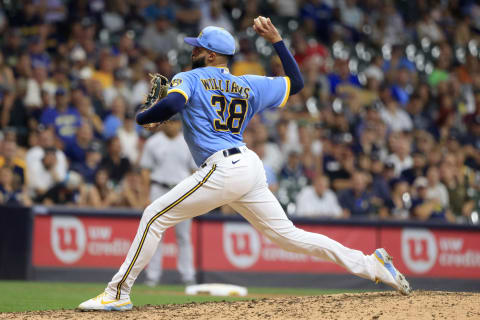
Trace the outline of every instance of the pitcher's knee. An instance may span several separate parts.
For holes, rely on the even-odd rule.
[[[150,221],[158,212],[158,210],[152,205],[154,204],[151,204],[145,208],[142,214],[142,220],[146,220],[146,222]]]

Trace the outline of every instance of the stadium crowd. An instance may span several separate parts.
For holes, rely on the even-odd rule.
[[[189,68],[189,47],[182,43],[183,36],[195,36],[204,26],[217,25],[233,33],[238,40],[238,51],[230,69],[234,75],[251,74],[278,76],[283,74],[281,63],[263,39],[256,36],[251,26],[254,16],[270,16],[294,54],[304,76],[305,86],[301,93],[291,97],[283,111],[267,111],[253,118],[244,135],[245,143],[263,159],[269,185],[289,215],[299,217],[371,217],[459,222],[478,221],[480,199],[480,6],[476,1],[448,0],[441,1],[369,0],[224,0],[77,0],[28,0],[0,2],[0,125],[2,129],[0,165],[0,202],[6,204],[62,204],[100,208],[120,206],[141,209],[148,203],[148,179],[139,165],[143,144],[153,134],[135,124],[135,112],[149,90],[149,73],[159,72],[170,78],[176,73]]]

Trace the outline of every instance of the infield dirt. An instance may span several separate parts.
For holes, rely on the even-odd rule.
[[[350,319],[480,319],[480,293],[469,293],[416,291],[411,295],[406,297],[394,292],[382,292],[326,295],[303,297],[285,297],[265,298],[254,300],[230,302],[193,303],[180,305],[168,305],[135,307],[132,311],[123,313],[91,312],[81,312],[74,310],[62,310],[13,313],[0,313],[0,319],[149,319],[236,319]]]

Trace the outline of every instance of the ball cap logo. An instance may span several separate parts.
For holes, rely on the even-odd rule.
[[[435,236],[428,230],[424,229],[403,229],[401,237],[402,255],[403,260],[408,269],[415,273],[425,273],[431,270],[436,263],[438,252]]]
[[[51,221],[51,246],[56,257],[65,264],[72,264],[79,260],[84,255],[86,244],[86,232],[83,223],[78,219],[74,217],[66,217],[54,216]]]
[[[242,223],[225,223],[223,227],[223,236],[224,252],[229,262],[234,266],[241,269],[249,268],[257,262],[259,257],[261,244],[260,243],[260,239],[258,234],[250,225]]]

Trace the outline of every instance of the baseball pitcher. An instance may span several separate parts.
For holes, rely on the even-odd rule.
[[[137,114],[137,122],[142,125],[165,121],[175,114],[181,113],[184,136],[194,159],[199,168],[196,172],[178,184],[166,194],[156,200],[145,209],[135,238],[124,262],[103,293],[79,305],[81,310],[131,310],[130,290],[136,278],[150,260],[165,230],[180,222],[208,212],[220,206],[228,204],[249,221],[256,229],[285,250],[315,256],[338,264],[353,274],[374,281],[381,281],[408,295],[411,290],[406,278],[393,266],[391,258],[384,249],[377,249],[372,255],[365,255],[361,251],[350,249],[323,235],[309,232],[296,228],[286,215],[278,201],[268,188],[262,163],[257,155],[242,143],[242,134],[253,115],[269,108],[282,108],[290,95],[298,93],[303,87],[303,79],[296,63],[275,27],[268,18],[259,17],[254,20],[254,30],[273,45],[282,63],[286,76],[276,78],[248,75],[237,77],[230,74],[226,64],[235,51],[235,40],[226,30],[212,26],[204,28],[197,38],[185,38],[185,42],[193,46],[191,71],[179,73],[173,78],[167,95],[153,106]]]

